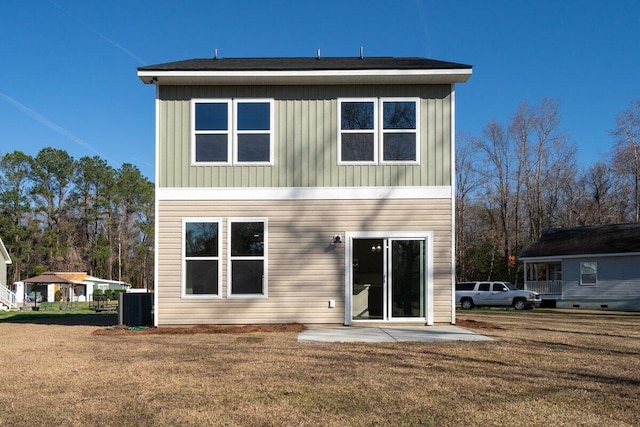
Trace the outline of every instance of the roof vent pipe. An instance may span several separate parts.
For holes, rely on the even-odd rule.
[[[360,59],[363,59],[363,48],[361,45],[360,50]]]
[[[217,60],[218,58],[218,49],[216,49],[218,48],[214,49],[214,59]]]
[[[317,50],[317,58],[315,59],[319,60],[321,57],[321,51],[319,47]]]

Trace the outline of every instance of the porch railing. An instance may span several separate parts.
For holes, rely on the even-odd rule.
[[[562,280],[552,280],[550,281],[525,281],[525,289],[530,290],[536,292],[540,294],[548,294],[562,295]]]
[[[10,309],[17,308],[16,297],[15,293],[6,287],[0,284],[0,303],[9,308]]]

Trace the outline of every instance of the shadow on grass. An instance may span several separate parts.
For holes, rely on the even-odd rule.
[[[19,313],[0,320],[0,323],[24,323],[48,325],[88,326],[113,326],[118,324],[118,317],[117,313],[111,312],[106,312],[90,314],[82,313],[72,313],[68,312],[62,313],[45,313],[29,312],[27,313]]]

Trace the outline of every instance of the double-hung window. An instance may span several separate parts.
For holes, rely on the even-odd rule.
[[[377,161],[377,111],[375,98],[367,100],[342,100],[340,103],[340,124],[339,149],[339,158],[341,162],[370,163]]]
[[[360,99],[339,99],[339,122],[338,155],[339,163],[346,164],[402,164],[419,162],[419,98],[362,98]]]
[[[221,243],[220,234],[220,220],[203,218],[183,219],[183,262],[182,297],[220,297],[220,279],[221,275],[220,262]]]
[[[236,164],[244,165],[273,164],[273,117],[274,103],[273,99],[197,99],[192,101],[192,163],[197,165]]]
[[[381,100],[382,108],[382,162],[418,162],[418,153],[417,114],[418,104],[416,100],[391,99],[387,100]]]
[[[597,262],[580,262],[580,285],[585,285],[592,286],[597,285]]]
[[[228,297],[267,297],[267,219],[230,219],[228,226],[228,239],[227,243],[229,256],[228,261]]]

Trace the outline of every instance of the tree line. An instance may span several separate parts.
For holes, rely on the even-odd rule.
[[[9,268],[9,281],[18,281],[46,271],[81,271],[97,277],[124,281],[136,287],[153,286],[154,186],[134,165],[127,163],[116,169],[98,156],[73,159],[66,151],[48,147],[43,149],[34,157],[19,151],[8,153],[0,158],[0,235],[13,261]]]
[[[576,146],[567,132],[563,131],[559,103],[551,99],[543,99],[536,105],[521,103],[507,122],[490,121],[479,135],[459,135],[456,156],[456,256],[458,280],[508,280],[514,283],[523,283],[522,266],[517,260],[518,254],[527,243],[537,240],[545,229],[630,222],[640,222],[640,99],[632,101],[627,108],[618,114],[610,134],[613,142],[612,149],[605,157],[585,166],[578,164]]]

